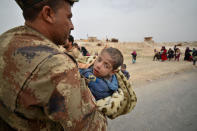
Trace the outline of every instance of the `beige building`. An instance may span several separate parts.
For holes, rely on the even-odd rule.
[[[97,37],[88,37],[88,41],[91,42],[97,42],[98,41]]]
[[[154,42],[153,39],[153,37],[144,37],[144,42]]]
[[[111,42],[119,42],[119,40],[115,38],[113,38],[112,37]]]

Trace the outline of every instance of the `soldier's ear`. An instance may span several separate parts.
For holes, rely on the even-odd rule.
[[[41,13],[43,20],[49,23],[54,23],[55,17],[55,12],[48,6],[44,6],[41,11]]]

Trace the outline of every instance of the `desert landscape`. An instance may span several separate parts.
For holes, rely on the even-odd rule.
[[[99,53],[105,46],[118,48],[123,54],[124,58],[124,62],[127,66],[127,72],[128,70],[131,76],[129,80],[134,86],[134,87],[138,87],[149,82],[165,77],[166,77],[171,74],[175,74],[196,68],[197,68],[197,64],[196,66],[192,65],[192,62],[185,61],[183,60],[186,47],[189,47],[190,49],[197,48],[197,42],[183,42],[165,43],[145,42],[131,42],[125,43],[117,42],[119,43],[107,42],[82,42],[78,41],[77,43],[81,46],[82,46],[86,47],[90,54],[93,55],[97,52]],[[159,61],[153,61],[154,52],[154,48],[160,51],[162,46],[165,46],[167,50],[171,47],[173,50],[174,45],[180,45],[177,47],[181,50],[181,54],[180,61],[178,62],[173,60],[169,61],[167,60],[163,62]],[[135,49],[137,53],[137,60],[135,64],[132,64],[132,60],[131,51],[132,53]]]

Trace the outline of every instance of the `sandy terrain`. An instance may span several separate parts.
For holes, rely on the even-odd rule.
[[[155,49],[160,50],[162,46],[166,46],[166,49],[173,48],[176,43],[143,43],[145,42],[139,43],[102,43],[101,42],[102,46],[97,46],[98,42],[96,43],[88,43],[86,42],[85,44],[80,43],[79,42],[80,46],[84,46],[87,48],[91,55],[94,55],[95,52],[100,52],[106,45],[109,46],[118,48],[123,53],[124,59],[124,63],[127,64],[127,69],[130,73],[131,76],[130,81],[133,82],[134,86],[138,86],[144,84],[153,80],[159,79],[159,78],[167,76],[170,74],[176,73],[194,68],[197,68],[197,65],[195,66],[192,65],[192,62],[188,62],[184,61],[183,62],[184,52],[187,46],[191,48],[189,49],[197,48],[197,42],[189,43],[182,43],[182,46],[179,46],[182,52],[181,57],[179,62],[173,60],[171,61],[159,62],[161,61],[152,61],[154,53],[153,50]],[[138,55],[137,57],[137,61],[134,65],[131,61],[132,58],[130,54],[134,49],[136,50]]]
[[[167,77],[146,84],[138,88],[135,88],[135,92],[138,100],[135,108],[129,113],[116,118],[112,120],[108,119],[108,131],[197,131],[197,123],[196,125],[197,117],[197,92],[196,87],[197,83],[196,79],[197,75],[197,68],[191,70],[171,75]]]

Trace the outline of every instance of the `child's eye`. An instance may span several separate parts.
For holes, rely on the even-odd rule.
[[[110,65],[108,64],[104,64],[104,67],[108,69],[110,68]]]

